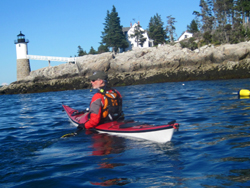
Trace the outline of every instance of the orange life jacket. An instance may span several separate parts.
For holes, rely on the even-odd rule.
[[[123,116],[122,107],[122,100],[120,96],[116,91],[117,90],[111,89],[107,91],[106,91],[102,89],[99,92],[103,95],[104,101],[103,107],[102,110],[102,118],[105,122],[108,121],[113,121],[118,119]]]

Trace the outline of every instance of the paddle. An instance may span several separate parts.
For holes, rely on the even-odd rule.
[[[62,136],[61,137],[61,138],[65,138],[75,136],[84,129],[82,127],[78,127],[76,131],[72,133],[68,133]]]
[[[62,136],[61,137],[61,138],[65,138],[75,136],[78,134],[75,132],[73,133],[68,133]]]

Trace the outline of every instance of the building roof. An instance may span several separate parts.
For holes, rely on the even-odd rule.
[[[179,40],[184,33],[194,34],[192,33],[191,33],[186,30],[186,31],[183,32],[177,40],[178,42]]]
[[[16,36],[25,36],[25,35],[21,33],[21,30],[19,35]]]

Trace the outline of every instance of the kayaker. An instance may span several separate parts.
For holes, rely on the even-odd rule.
[[[89,120],[84,124],[78,125],[78,129],[89,129],[93,128],[102,123],[116,120],[121,119],[123,118],[122,107],[122,97],[120,93],[116,90],[111,88],[107,85],[107,81],[108,77],[106,73],[102,71],[98,71],[93,73],[93,75],[89,76],[89,79],[93,87],[91,88],[99,90],[93,96],[90,104],[90,108],[89,113],[90,111]]]

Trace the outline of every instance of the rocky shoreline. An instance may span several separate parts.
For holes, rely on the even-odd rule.
[[[17,81],[12,83],[8,86],[3,86],[0,90],[0,94],[15,94],[70,90],[90,88],[90,84],[87,77],[95,71],[100,70],[107,72],[109,76],[109,84],[112,86],[122,86],[140,84],[167,82],[198,80],[238,79],[239,78],[250,78],[250,42],[243,42],[238,44],[228,44],[217,46],[205,46],[199,49],[192,51],[186,48],[182,49],[179,43],[173,46],[169,45],[147,48],[142,48],[127,52],[113,55],[111,52],[97,55],[88,55],[78,58],[76,63],[65,63],[58,66],[51,67],[47,67],[38,70],[32,71],[28,77],[23,80]]]

